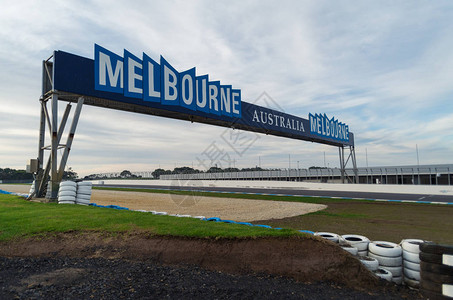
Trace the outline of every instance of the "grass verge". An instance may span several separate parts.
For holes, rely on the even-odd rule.
[[[179,191],[142,189],[120,188],[95,188],[100,189],[154,193],[160,193],[216,197],[298,202],[324,204],[329,207],[324,210],[305,215],[281,219],[262,220],[254,223],[260,223],[282,228],[303,229],[314,231],[326,231],[341,234],[357,234],[364,235],[373,240],[384,240],[399,243],[402,239],[415,238],[434,241],[440,243],[453,244],[453,206],[448,205],[404,203],[381,202],[375,201],[308,197],[279,196],[248,194],[240,194],[205,192]]]
[[[179,218],[167,216],[159,216],[146,213],[76,205],[62,205],[51,203],[45,203],[29,202],[18,196],[0,194],[0,241],[6,241],[16,238],[38,236],[54,233],[58,233],[78,231],[101,231],[113,233],[133,231],[137,229],[152,235],[162,235],[196,237],[202,238],[207,237],[262,237],[266,236],[287,237],[302,234],[292,229],[276,230],[240,225],[208,222],[190,218]]]

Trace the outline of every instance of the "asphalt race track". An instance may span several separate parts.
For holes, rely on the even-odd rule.
[[[219,192],[236,193],[255,194],[278,195],[304,196],[328,197],[354,199],[377,200],[397,201],[395,202],[406,201],[415,201],[419,203],[444,203],[453,204],[453,196],[449,195],[406,194],[398,193],[388,193],[341,191],[334,191],[316,190],[302,189],[296,190],[292,189],[252,188],[228,187],[213,187],[167,186],[145,185],[107,185],[100,185],[104,187],[129,188],[175,190],[185,190],[202,191]]]

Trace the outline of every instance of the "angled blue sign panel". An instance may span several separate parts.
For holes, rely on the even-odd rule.
[[[194,111],[198,110],[215,115],[223,115],[234,118],[241,118],[241,103],[240,94],[236,93],[233,102],[232,85],[221,85],[220,81],[204,81],[200,78],[201,89],[197,90],[197,78],[195,68],[181,72],[177,70],[161,55],[159,64],[143,52],[143,58],[138,58],[125,49],[122,57],[100,46],[95,44],[94,62],[95,80],[95,90],[112,92],[122,94],[126,97],[141,99],[152,102],[159,102],[163,105],[184,107]],[[201,90],[206,85],[207,93]],[[207,99],[207,106],[202,100]],[[201,101],[197,101],[200,95]]]
[[[94,60],[61,51],[54,51],[54,90],[64,92],[59,96],[59,100],[74,101],[69,95],[84,96],[86,104],[166,117],[250,131],[338,146],[354,145],[354,137],[347,125],[321,114],[310,114],[308,119],[303,118],[242,101],[241,89],[217,80],[212,80],[208,74],[196,74],[196,67],[186,70],[177,70],[162,55],[157,61],[144,53],[139,57],[124,49],[123,57],[98,45],[94,45]]]
[[[333,139],[337,141],[344,142],[349,142],[349,126],[340,122],[332,117],[330,120],[325,113],[323,116],[322,114],[309,114],[310,128],[310,133],[311,133],[320,137],[328,138]]]

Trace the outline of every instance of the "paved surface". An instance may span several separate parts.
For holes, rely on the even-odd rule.
[[[387,200],[404,201],[415,201],[421,203],[448,203],[453,204],[453,196],[447,195],[444,196],[440,195],[412,194],[390,193],[379,193],[359,192],[337,191],[314,190],[304,189],[299,190],[289,189],[270,189],[222,187],[191,187],[187,186],[183,187],[175,186],[138,185],[101,185],[105,187],[135,188],[148,189],[185,190],[208,191],[220,192],[239,193],[266,194],[280,195],[303,196],[330,197],[348,198],[357,199]]]

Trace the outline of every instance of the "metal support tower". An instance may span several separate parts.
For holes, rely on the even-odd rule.
[[[63,177],[64,172],[81,111],[84,101],[84,97],[78,97],[76,109],[72,118],[72,122],[65,145],[60,143],[62,137],[69,117],[72,106],[71,101],[67,104],[59,125],[58,122],[58,110],[59,92],[53,88],[53,81],[54,75],[52,57],[43,62],[43,72],[42,95],[40,98],[41,107],[39,133],[38,162],[38,170],[35,175],[35,193],[28,198],[34,197],[39,198],[45,197],[52,200],[57,200],[59,185]],[[46,123],[48,128],[48,132],[50,136],[50,145],[45,145],[46,137]],[[58,163],[58,149],[64,149],[62,157]],[[46,163],[44,166],[45,156],[45,150],[50,150]],[[50,112],[47,108],[49,102],[51,106]]]
[[[349,146],[349,150],[350,152],[345,162],[345,146],[340,146],[339,149],[340,166],[341,176],[342,183],[359,183],[358,175],[358,171],[356,162],[355,147],[353,146]],[[353,175],[349,176],[349,175],[346,170],[347,165],[349,161],[351,159]]]

